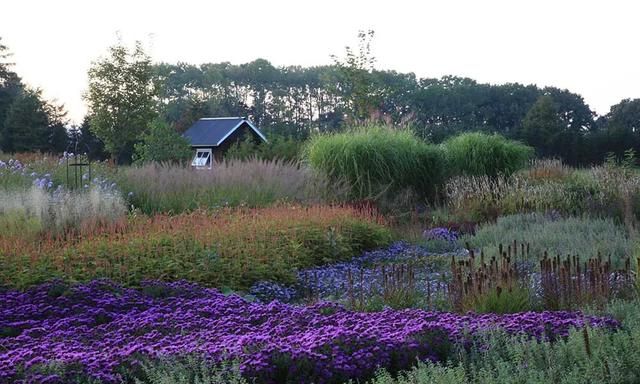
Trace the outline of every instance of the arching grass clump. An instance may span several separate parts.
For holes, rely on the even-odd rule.
[[[533,148],[516,141],[509,140],[498,134],[490,135],[478,132],[472,132],[456,136],[444,142],[443,146],[451,172],[456,175],[472,175],[477,176],[486,175],[490,176],[509,175],[518,170],[525,167],[534,154]]]
[[[343,133],[316,136],[311,139],[304,152],[306,158],[313,167],[324,172],[333,179],[347,181],[351,186],[353,198],[369,198],[408,189],[412,189],[419,197],[429,197],[434,195],[444,178],[444,156],[441,148],[421,141],[410,131],[378,126],[368,126],[353,129]]]

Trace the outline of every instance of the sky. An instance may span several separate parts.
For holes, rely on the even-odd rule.
[[[87,71],[93,61],[106,54],[107,48],[117,42],[118,34],[127,45],[141,39],[154,62],[186,62],[194,64],[227,61],[238,65],[262,57],[277,66],[331,64],[331,54],[342,55],[346,45],[357,46],[357,30],[375,30],[372,52],[377,59],[376,68],[414,73],[419,77],[439,77],[447,74],[468,77],[484,83],[500,84],[510,82],[565,88],[582,95],[589,106],[599,114],[606,114],[611,106],[624,98],[640,98],[640,2],[633,0],[580,1],[566,0],[444,0],[440,1],[376,0],[254,0],[197,1],[97,0],[5,0],[0,7],[0,36],[13,54],[14,69],[29,86],[42,88],[45,97],[64,104],[73,122],[80,122],[87,109],[82,97],[87,87]]]

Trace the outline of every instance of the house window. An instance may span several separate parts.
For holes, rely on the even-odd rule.
[[[192,166],[193,166],[199,169],[205,169],[203,168],[211,169],[212,157],[212,149],[197,149],[196,154],[192,162]]]

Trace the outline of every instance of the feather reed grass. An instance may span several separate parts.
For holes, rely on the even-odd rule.
[[[346,192],[344,183],[337,181],[330,182],[327,178],[296,161],[265,160],[253,158],[248,160],[232,160],[217,164],[210,170],[196,170],[189,167],[165,164],[151,164],[140,167],[129,167],[122,169],[119,173],[120,186],[131,205],[145,213],[166,212],[178,213],[203,208],[212,208],[230,206],[241,206],[258,207],[281,201],[311,204],[340,201]]]

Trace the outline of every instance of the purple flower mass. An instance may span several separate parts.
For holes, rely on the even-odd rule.
[[[566,336],[571,328],[584,326],[616,328],[619,324],[613,319],[587,316],[574,312],[530,312],[507,315],[483,314],[458,314],[409,310],[368,313],[351,312],[335,304],[323,303],[306,307],[274,302],[267,304],[249,302],[236,295],[227,296],[214,289],[209,289],[185,282],[169,283],[148,282],[140,290],[123,288],[107,281],[95,281],[84,285],[66,286],[58,282],[41,285],[25,292],[7,291],[0,293],[0,382],[68,382],[67,374],[52,374],[42,369],[52,365],[75,367],[74,376],[79,374],[108,383],[122,382],[122,368],[135,366],[142,358],[166,357],[199,354],[213,362],[228,359],[239,359],[243,374],[259,383],[294,382],[337,383],[353,378],[367,378],[379,367],[408,368],[418,359],[440,360],[445,357],[449,346],[481,331],[500,329],[512,334],[523,334],[539,338],[554,338]]]
[[[427,240],[442,240],[450,242],[456,242],[459,238],[459,232],[455,231],[448,228],[440,227],[436,227],[423,231],[423,237]]]
[[[360,256],[347,261],[300,270],[297,274],[297,280],[294,284],[289,286],[271,281],[261,281],[254,284],[248,292],[262,302],[268,302],[274,300],[290,303],[300,302],[309,296],[326,300],[343,302],[348,299],[349,289],[349,273],[352,277],[352,287],[356,293],[362,291],[368,296],[383,294],[383,275],[380,266],[384,264],[388,265],[413,264],[415,275],[416,289],[423,295],[436,295],[445,286],[441,283],[448,273],[437,272],[429,263],[425,263],[428,259],[439,255],[428,251],[425,247],[414,245],[402,241],[393,243],[388,248],[366,251]]]

